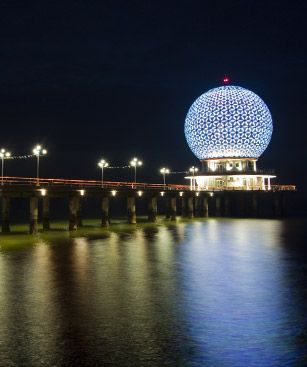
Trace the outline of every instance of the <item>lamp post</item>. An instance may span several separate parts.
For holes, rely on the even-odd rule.
[[[130,162],[130,166],[134,167],[134,183],[136,184],[137,171],[137,167],[140,166],[142,166],[143,162],[136,158],[133,158]]]
[[[164,188],[165,190],[166,182],[166,174],[169,174],[170,172],[170,170],[164,167],[160,169],[160,172],[163,176],[163,182]]]
[[[4,160],[5,158],[9,158],[11,155],[11,153],[6,151],[5,149],[1,149],[0,153],[1,161],[1,185],[5,184],[4,183],[3,181],[4,171]]]
[[[33,154],[37,157],[37,175],[36,173],[37,179],[37,184],[39,187],[39,172],[40,156],[43,156],[47,154],[47,150],[42,148],[42,146],[41,145],[37,145],[33,150]]]
[[[104,168],[108,167],[109,166],[108,162],[107,162],[103,159],[101,159],[98,164],[98,165],[101,169],[101,185],[102,189],[104,185],[103,180],[104,182]]]
[[[192,174],[193,178],[193,186],[191,183],[191,190],[194,189],[195,191],[195,180],[194,175],[195,177],[195,172],[198,172],[198,168],[194,166],[192,166],[192,168],[191,166],[189,170]]]

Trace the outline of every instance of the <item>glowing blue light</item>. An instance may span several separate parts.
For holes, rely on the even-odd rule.
[[[203,94],[193,103],[188,112],[185,122],[185,135],[189,146],[193,153],[201,160],[211,158],[235,157],[246,158],[257,158],[264,152],[270,141],[273,129],[271,114],[268,108],[261,98],[254,93],[241,87],[235,86],[221,86],[223,87],[214,88]]]

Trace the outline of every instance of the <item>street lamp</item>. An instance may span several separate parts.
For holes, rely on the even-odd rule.
[[[133,158],[130,162],[130,166],[134,167],[134,182],[136,185],[136,178],[137,168],[138,166],[142,166],[143,162],[142,164],[142,161],[138,160],[137,158]]]
[[[165,175],[170,173],[170,170],[164,167],[160,169],[160,172],[163,176],[163,182],[164,188],[165,190],[166,183],[166,179]]]
[[[189,171],[192,173],[193,177],[193,186],[191,183],[191,189],[194,189],[195,191],[195,180],[194,175],[195,177],[195,172],[198,172],[198,168],[194,166],[193,166],[191,167],[190,167]]]
[[[2,167],[1,165],[1,185],[5,184],[4,183],[3,181],[4,171],[4,159],[9,158],[11,155],[11,153],[6,151],[5,149],[1,149],[0,154]]]
[[[33,154],[37,157],[37,185],[39,185],[39,170],[40,156],[43,156],[47,154],[47,150],[42,148],[42,146],[41,145],[37,145],[33,150]]]
[[[103,183],[104,177],[104,168],[105,168],[109,166],[108,162],[107,162],[103,159],[101,159],[98,164],[98,165],[101,169],[101,187],[105,186],[104,185]]]

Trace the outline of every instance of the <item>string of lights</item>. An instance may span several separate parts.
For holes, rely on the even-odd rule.
[[[176,172],[169,172],[169,174],[180,174],[184,173],[185,174],[190,173],[187,171],[180,171]]]
[[[5,157],[5,159],[11,159],[9,160],[16,159],[26,159],[36,157],[36,155],[32,154],[30,155],[25,155],[15,156]]]
[[[131,168],[131,166],[113,166],[109,167],[110,166],[104,168],[111,169],[120,169]]]

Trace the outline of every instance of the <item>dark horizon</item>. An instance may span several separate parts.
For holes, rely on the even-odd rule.
[[[85,1],[49,2],[33,2],[29,5],[22,2],[15,1],[1,3],[0,116],[2,123],[1,147],[11,150],[14,155],[30,154],[34,145],[40,142],[49,152],[41,167],[41,174],[46,177],[99,178],[98,160],[103,156],[113,165],[126,165],[134,155],[145,161],[139,176],[140,181],[162,181],[159,168],[166,166],[175,171],[181,171],[199,163],[190,150],[185,140],[183,128],[185,116],[192,102],[208,89],[221,85],[225,73],[231,77],[231,83],[252,90],[263,99],[271,111],[274,127],[271,143],[259,160],[259,167],[276,169],[277,175],[276,183],[295,184],[301,189],[307,184],[307,174],[301,164],[306,158],[306,121],[307,116],[305,82],[306,77],[305,15],[307,7],[304,2],[271,2],[237,1],[206,5],[201,2],[137,2],[92,2],[88,5]],[[15,160],[6,163],[6,174],[35,176],[35,160]],[[133,172],[108,170],[105,179],[132,179]],[[183,182],[183,176],[172,176],[172,182]]]

